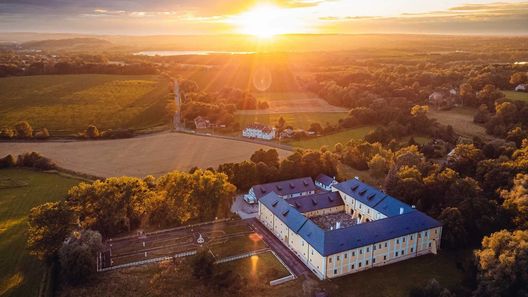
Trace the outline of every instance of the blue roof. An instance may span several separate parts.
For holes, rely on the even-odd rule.
[[[272,192],[274,192],[281,196],[295,194],[304,192],[315,191],[315,186],[313,180],[309,177],[302,177],[304,178],[290,179],[292,180],[281,181],[258,185],[253,186],[252,188],[257,199],[257,200],[266,195]]]
[[[405,213],[416,211],[413,208],[406,204],[391,196],[386,194],[378,189],[367,184],[357,179],[351,179],[334,185],[334,187],[364,204],[389,217],[402,214],[400,212],[402,209],[404,214]]]
[[[320,174],[316,177],[316,181],[317,181],[326,186],[330,186],[335,180],[331,177],[328,176],[324,174]]]
[[[298,211],[294,208],[290,206],[288,202],[283,199],[273,192],[271,192],[260,199],[259,201],[264,205],[277,217],[293,231],[297,233],[302,226],[308,219]]]
[[[293,207],[290,203],[303,197],[284,200],[273,192],[266,195],[259,200],[265,206],[294,232],[300,236],[322,255],[326,256],[372,244],[441,226],[440,222],[394,198],[384,194],[354,179],[355,183],[348,181],[335,186],[346,193],[351,191],[344,191],[348,187],[354,187],[357,183],[359,188],[352,192],[354,197],[358,195],[368,197],[367,193],[375,193],[372,199],[366,201],[378,208],[380,212],[387,214],[387,218],[333,230],[324,230]],[[323,193],[320,199],[328,198],[328,193]],[[360,192],[366,188],[366,192],[362,195],[354,192]],[[403,214],[399,213],[400,206],[405,210]],[[374,204],[371,200],[377,201]]]
[[[326,256],[372,244],[437,227],[441,226],[441,223],[434,219],[419,211],[415,211],[405,214],[351,226],[350,227],[326,231],[324,238],[324,250],[319,252]]]
[[[301,213],[311,212],[312,211],[344,205],[344,203],[338,192],[324,192],[321,193],[310,195],[301,196],[287,199],[287,202]]]

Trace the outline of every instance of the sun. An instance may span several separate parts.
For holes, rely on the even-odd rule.
[[[299,26],[295,17],[290,14],[288,10],[276,6],[272,4],[260,4],[245,12],[233,17],[232,22],[237,26],[240,33],[253,35],[262,38],[270,38],[278,34],[294,33],[299,30]]]

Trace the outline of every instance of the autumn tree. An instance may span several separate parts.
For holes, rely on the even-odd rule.
[[[515,178],[513,187],[509,190],[505,190],[501,191],[501,196],[504,200],[503,207],[509,210],[513,213],[513,220],[516,225],[520,228],[524,229],[528,229],[528,174],[518,174]]]
[[[65,202],[54,202],[40,205],[31,209],[28,219],[28,233],[27,246],[31,254],[44,261],[51,261],[56,255],[62,244],[66,238],[71,232],[75,226],[76,218],[72,211]]]
[[[375,178],[380,178],[384,177],[387,173],[389,169],[389,163],[387,159],[378,154],[376,154],[368,163],[368,165],[371,171],[372,176],[377,177]]]
[[[14,126],[17,138],[31,138],[33,135],[33,129],[30,124],[26,121],[21,121]]]
[[[478,286],[473,296],[492,297],[528,296],[528,274],[526,269],[528,266],[528,230],[519,230],[511,232],[503,230],[484,237],[482,244],[482,248],[475,253],[478,265]]]
[[[442,244],[450,248],[456,248],[465,246],[467,243],[467,231],[465,227],[465,221],[463,216],[459,209],[455,207],[448,207],[443,210],[438,219],[443,223],[442,240]]]
[[[448,157],[448,163],[450,167],[466,175],[474,175],[476,170],[477,164],[483,157],[482,151],[476,147],[472,144],[458,144],[450,154]]]
[[[95,125],[89,125],[86,129],[84,134],[85,134],[86,137],[93,139],[99,138],[100,134],[99,130],[98,129]]]
[[[102,238],[99,232],[88,230],[84,230],[79,232],[73,232],[69,238],[65,242],[59,250],[59,261],[61,269],[61,274],[64,280],[71,284],[78,284],[90,278],[96,271],[96,264],[97,254],[102,247]]]

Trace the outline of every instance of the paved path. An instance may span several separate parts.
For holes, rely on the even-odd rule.
[[[176,110],[173,119],[173,125],[175,130],[180,130],[183,128],[181,122],[181,94],[178,81],[175,79],[173,80],[174,86],[174,92],[175,96]]]
[[[266,242],[284,262],[291,270],[296,276],[306,275],[311,274],[310,270],[306,266],[301,260],[262,224],[261,222],[256,219],[250,219],[246,220],[251,223],[249,224],[254,228],[256,232],[262,236]]]

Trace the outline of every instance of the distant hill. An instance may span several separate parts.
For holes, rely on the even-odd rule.
[[[85,50],[93,48],[97,48],[100,49],[104,47],[110,47],[114,45],[106,40],[95,38],[70,38],[66,39],[43,40],[24,42],[21,47],[28,49],[53,50],[65,49],[70,50]]]

